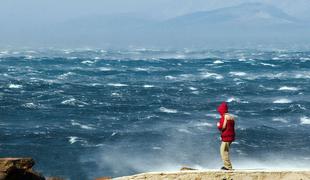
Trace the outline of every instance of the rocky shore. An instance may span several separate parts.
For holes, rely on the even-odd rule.
[[[35,162],[32,158],[0,158],[0,180],[63,180],[62,178],[52,177],[45,177],[39,173],[34,171],[32,168],[34,166]]]
[[[196,171],[190,170],[185,171],[171,172],[154,172],[138,174],[137,175],[114,178],[114,180],[172,180],[228,180],[310,180],[310,171],[299,171],[273,170],[275,171],[267,170],[238,170],[230,171],[210,170],[202,171],[194,170]]]
[[[310,170],[301,170],[297,171],[289,170],[237,170],[231,171],[209,170],[197,170],[184,167],[180,171],[172,172],[153,172],[138,174],[136,175],[113,178],[115,180],[181,180],[310,180]],[[45,177],[32,169],[35,163],[32,158],[0,158],[0,180],[65,180],[57,177]],[[113,179],[110,177],[102,177],[95,180],[108,180]]]

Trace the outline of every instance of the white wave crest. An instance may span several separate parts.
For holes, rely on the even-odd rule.
[[[78,137],[72,136],[70,136],[69,138],[68,136],[70,144],[74,144],[76,141],[77,143]]]
[[[194,87],[189,87],[190,90],[195,91],[198,89]]]
[[[244,72],[231,72],[228,74],[235,76],[245,76],[248,74]]]
[[[62,104],[69,105],[73,106],[84,107],[84,105],[88,105],[88,103],[81,101],[74,99],[76,98],[71,98],[66,100],[65,100],[60,103]]]
[[[275,67],[277,65],[266,63],[260,63],[265,66]]]
[[[170,80],[176,80],[177,78],[173,76],[167,75],[169,76],[165,76],[165,79]]]
[[[272,102],[278,104],[292,103],[292,101],[288,99],[284,98],[279,99]]]
[[[310,125],[310,118],[305,116],[303,117],[301,117],[300,120],[300,124],[303,125]]]
[[[289,123],[288,122],[286,119],[277,117],[275,118],[273,118],[272,121],[285,123]]]
[[[149,71],[149,69],[147,68],[141,68],[137,67],[139,68],[135,68],[135,71]]]
[[[102,71],[111,71],[113,69],[105,67],[100,67],[99,70]]]
[[[199,122],[201,123],[197,123],[193,126],[200,127],[213,127],[214,125],[210,123],[206,122]]]
[[[170,109],[163,107],[161,107],[158,109],[162,112],[169,113],[176,113],[179,112],[175,109]]]
[[[220,115],[218,114],[212,113],[210,114],[205,114],[205,116],[214,118],[218,119],[216,118],[220,118]]]
[[[84,64],[94,64],[96,61],[85,60],[80,63]]]
[[[9,86],[8,87],[12,89],[19,89],[23,87],[22,85],[14,84],[9,84]]]
[[[214,64],[223,64],[224,62],[220,60],[217,60],[212,63]]]
[[[282,86],[284,87],[281,87],[277,90],[286,91],[297,91],[300,89],[296,87]]]
[[[33,103],[26,103],[22,105],[24,107],[33,109],[38,107],[39,106]]]
[[[123,96],[119,93],[114,92],[110,94],[112,95],[111,96],[119,97]]]
[[[154,87],[154,85],[143,85],[144,88],[150,88]]]
[[[127,84],[117,83],[109,83],[106,85],[117,87],[124,87],[129,86]]]
[[[226,102],[231,102],[244,103],[248,103],[248,101],[240,100],[240,98],[235,97],[231,97],[227,99]]]
[[[74,121],[71,121],[72,126],[77,126],[83,129],[90,130],[96,129],[92,127],[91,126],[82,124]]]
[[[219,79],[223,79],[223,76],[219,74],[215,73],[214,73],[205,72],[201,73],[201,76],[204,78],[210,78]]]
[[[60,79],[65,79],[69,77],[70,76],[74,75],[76,74],[72,72],[68,72],[63,74],[57,77]]]

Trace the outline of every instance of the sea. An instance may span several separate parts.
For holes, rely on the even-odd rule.
[[[107,176],[114,177],[152,171],[175,171],[184,166],[200,169],[219,169],[222,165],[219,153],[220,141],[220,134],[216,126],[219,116],[216,109],[219,104],[224,101],[228,102],[230,112],[236,119],[236,141],[232,143],[230,153],[234,169],[310,169],[310,51],[284,50],[279,49],[269,50],[245,49],[210,50],[199,50],[183,49],[179,50],[141,49],[124,49],[120,50],[98,49],[24,49],[20,50],[4,49],[0,50],[0,157],[33,157],[36,163],[34,169],[46,176],[56,176],[71,180],[92,180],[97,177]]]

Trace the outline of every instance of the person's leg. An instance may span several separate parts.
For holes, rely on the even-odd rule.
[[[223,161],[224,165],[224,167],[228,169],[232,169],[232,167],[229,155],[230,142],[224,142],[222,141],[220,150],[221,154],[221,157]]]

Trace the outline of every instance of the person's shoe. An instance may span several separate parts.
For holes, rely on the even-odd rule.
[[[221,166],[221,170],[229,170],[229,169],[223,166],[222,168]]]

